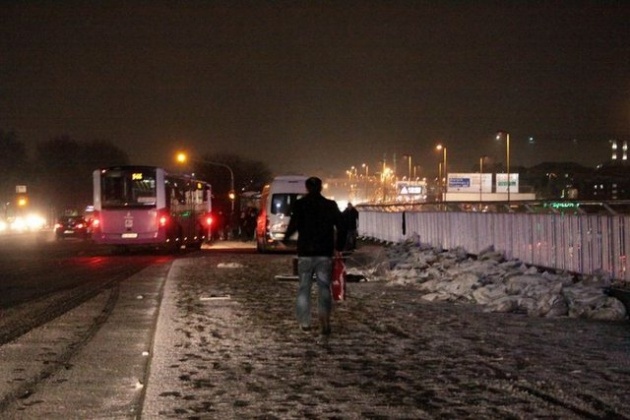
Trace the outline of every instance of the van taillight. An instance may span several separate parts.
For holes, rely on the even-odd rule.
[[[213,222],[213,220],[212,216],[206,216],[205,221],[205,222],[207,226],[211,226]]]
[[[91,222],[91,226],[96,229],[97,228],[100,226],[100,220],[98,218],[94,218]]]
[[[162,227],[166,226],[166,225],[168,222],[168,216],[164,215],[163,215],[159,217],[159,225]]]

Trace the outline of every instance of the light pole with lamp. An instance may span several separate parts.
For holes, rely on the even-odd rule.
[[[503,130],[500,130],[497,132],[496,139],[500,141],[505,134],[506,140],[506,161],[507,183],[507,200],[510,204],[510,183],[511,185],[510,176],[510,133]]]
[[[365,201],[368,202],[369,202],[368,193],[368,166],[365,162],[364,164],[363,162],[362,167],[365,168],[365,177],[364,181],[365,185]]]
[[[442,201],[444,201],[446,192],[447,172],[447,148],[441,144],[436,145],[436,150],[441,150],[443,153],[443,162],[441,166],[440,175],[440,180],[442,191]],[[443,177],[441,176],[443,172]]]

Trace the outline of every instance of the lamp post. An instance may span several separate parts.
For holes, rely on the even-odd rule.
[[[483,179],[483,164],[486,157],[487,156],[482,156],[479,158],[479,162],[480,182],[479,192],[480,200],[480,204],[483,200],[482,199]]]
[[[231,204],[231,217],[233,217],[234,213],[235,200],[234,173],[231,167],[225,164],[217,162],[207,160],[203,159],[194,159],[195,161],[200,163],[218,166],[228,169],[230,176],[230,191],[228,196],[230,200]],[[181,152],[177,154],[176,159],[180,163],[185,163],[188,159],[186,153]]]
[[[365,177],[364,181],[365,185],[365,198],[366,202],[369,202],[368,193],[368,169],[369,169],[367,164],[363,163],[361,167],[365,168]]]
[[[383,192],[383,202],[385,203],[387,199],[388,193],[387,183],[389,182],[388,178],[392,175],[392,170],[388,167],[384,166],[384,169],[382,175],[381,173],[381,177]]]
[[[443,178],[441,173],[440,175],[440,181],[443,195],[442,197],[442,201],[444,201],[446,191],[447,169],[447,148],[441,144],[436,145],[436,150],[441,150],[443,154],[443,158],[442,169],[440,172],[443,173]]]
[[[508,204],[510,201],[510,183],[511,185],[510,178],[510,133],[503,130],[498,130],[496,139],[500,141],[505,134],[506,140],[506,161],[507,183],[507,198]]]
[[[439,199],[438,201],[442,201],[442,187],[443,189],[442,182],[442,161],[438,162],[438,179]]]
[[[403,158],[408,160],[408,177],[410,181],[412,177],[412,156],[410,155],[403,155]]]
[[[418,170],[422,168],[421,167],[420,165],[414,165],[413,168],[413,175],[414,179],[418,180],[418,174],[420,171]]]

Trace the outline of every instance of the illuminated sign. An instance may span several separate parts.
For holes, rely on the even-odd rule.
[[[398,195],[420,195],[424,194],[425,187],[425,183],[415,182],[404,182],[398,181],[396,186],[398,191]]]
[[[508,193],[508,175],[505,173],[497,173],[496,176],[496,193]],[[509,192],[515,193],[519,192],[519,173],[510,173],[509,178]]]
[[[557,209],[568,208],[577,208],[579,207],[579,203],[567,202],[549,202],[551,203],[546,203],[545,202],[544,207],[548,207]]]
[[[448,180],[448,187],[451,188],[470,188],[471,184],[471,180],[470,178],[458,177],[449,177]]]
[[[488,193],[492,192],[492,173],[486,173],[481,174],[477,173],[449,173],[447,176],[447,192],[478,193]]]
[[[142,180],[143,178],[143,174],[141,173],[132,173],[132,180]]]

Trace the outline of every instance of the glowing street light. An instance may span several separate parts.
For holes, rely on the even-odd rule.
[[[510,178],[510,133],[500,129],[497,133],[496,138],[497,140],[501,140],[505,135],[506,139],[506,161],[507,183],[507,198],[508,204],[510,201],[510,183],[511,185]]]
[[[230,190],[228,196],[230,200],[231,204],[231,214],[234,215],[235,195],[234,178],[234,174],[232,168],[225,164],[218,162],[211,161],[203,159],[194,159],[194,161],[206,164],[218,166],[228,169],[230,176]],[[183,152],[178,152],[176,156],[176,162],[183,164],[188,160],[187,154]]]

